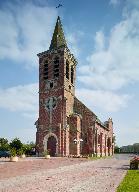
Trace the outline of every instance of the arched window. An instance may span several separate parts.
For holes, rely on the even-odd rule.
[[[98,144],[101,144],[101,135],[99,133],[98,138]]]
[[[44,63],[43,77],[45,81],[46,80],[48,79],[48,61],[47,59]]]
[[[85,144],[87,144],[88,140],[87,135],[87,133],[84,133],[83,139]]]
[[[69,79],[69,63],[70,62],[66,61],[66,78]]]
[[[111,139],[109,137],[107,140],[107,147],[111,147]]]
[[[71,67],[71,82],[73,85],[74,77],[74,70],[72,65]]]
[[[54,78],[57,77],[59,77],[59,58],[57,56],[54,60]]]

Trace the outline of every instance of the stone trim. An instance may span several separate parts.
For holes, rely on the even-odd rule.
[[[57,143],[56,144],[56,155],[58,155],[58,139],[56,135],[57,134],[55,134],[51,132],[49,133],[45,136],[43,141],[44,151],[47,150],[47,142],[50,136],[51,138],[51,136],[55,137]]]

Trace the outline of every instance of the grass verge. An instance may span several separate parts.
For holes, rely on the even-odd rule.
[[[114,156],[104,156],[102,157],[87,157],[91,160],[92,160],[105,159],[112,158]]]
[[[139,192],[139,170],[128,170],[128,171],[124,179],[117,189],[117,192]]]

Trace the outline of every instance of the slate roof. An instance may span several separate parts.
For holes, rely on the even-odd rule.
[[[64,46],[68,47],[67,46],[67,45],[64,34],[61,21],[59,16],[58,16],[54,31],[53,35],[49,49],[49,50],[56,49],[59,47]]]

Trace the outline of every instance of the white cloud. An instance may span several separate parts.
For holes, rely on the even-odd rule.
[[[105,39],[104,35],[102,31],[98,31],[96,34],[95,39],[95,46],[97,47],[95,47],[97,51],[102,50],[104,47],[105,43]]]
[[[37,55],[35,54],[48,50],[51,40],[56,20],[57,14],[57,9],[54,7],[48,7],[44,0],[36,3],[32,1],[28,1],[24,4],[17,0],[17,4],[11,2],[5,5],[4,9],[0,8],[0,26],[2,26],[0,29],[0,60],[9,59],[25,65],[27,67],[38,66]],[[82,32],[76,30],[75,29],[76,33],[68,31],[67,35],[67,39],[72,52],[73,52],[77,57],[79,53],[79,49],[77,45],[79,38],[82,34]]]
[[[116,126],[119,129],[115,130],[116,132],[116,143],[120,146],[126,145],[130,145],[138,142],[139,128],[139,126],[136,126],[136,122],[138,121],[133,120],[135,121],[131,123],[126,121],[128,120],[126,118],[125,122],[119,121],[117,119]]]
[[[3,108],[13,112],[16,111],[20,112],[23,116],[30,119],[31,118],[38,115],[38,84],[36,83],[37,84],[20,85],[18,86],[5,89],[0,89],[0,108]],[[110,111],[117,111],[124,107],[126,107],[126,102],[131,98],[127,95],[120,95],[107,91],[97,90],[93,90],[82,88],[84,89],[78,89],[76,90],[76,94],[79,98],[80,99],[91,108],[97,107],[103,110]],[[88,99],[88,95],[90,99]]]
[[[112,92],[99,90],[92,90],[83,88],[81,89],[77,89],[76,93],[78,98],[86,104],[89,108],[93,109],[97,107],[98,108],[102,110],[110,112],[114,112],[118,111],[123,108],[126,107],[127,103],[126,105],[127,101],[131,98],[127,95],[125,93],[124,95],[120,94],[116,94]]]
[[[0,26],[2,26],[0,29],[0,59],[9,59],[22,63],[26,64],[28,66],[35,66],[37,63],[37,58],[36,54],[42,51],[47,50],[49,45],[52,31],[55,21],[56,21],[57,11],[55,8],[51,7],[43,6],[39,6],[30,2],[13,4],[11,3],[4,6],[6,7],[0,9]]]
[[[109,4],[110,2],[110,6],[111,5],[115,6],[119,4],[120,2],[120,0],[110,0]]]
[[[85,34],[81,31],[79,31],[75,29],[76,33],[72,32],[67,31],[69,32],[66,34],[67,42],[68,46],[71,51],[71,53],[73,53],[77,58],[79,56],[80,52],[79,45],[81,37]]]
[[[135,6],[134,9],[128,9],[124,10],[123,20],[114,26],[111,30],[109,37],[107,37],[108,41],[108,44],[106,44],[104,35],[102,31],[96,32],[95,43],[95,47],[97,48],[87,59],[90,64],[86,66],[80,67],[81,74],[78,78],[83,84],[91,88],[103,89],[108,90],[116,90],[120,89],[124,86],[136,81],[139,81],[139,24],[139,9]],[[89,73],[87,72],[89,68]]]
[[[18,111],[23,113],[23,115],[30,113],[36,114],[38,111],[38,85],[37,83],[35,84],[21,85],[18,86],[5,89],[0,88],[0,108],[4,108],[9,110],[12,111]]]

